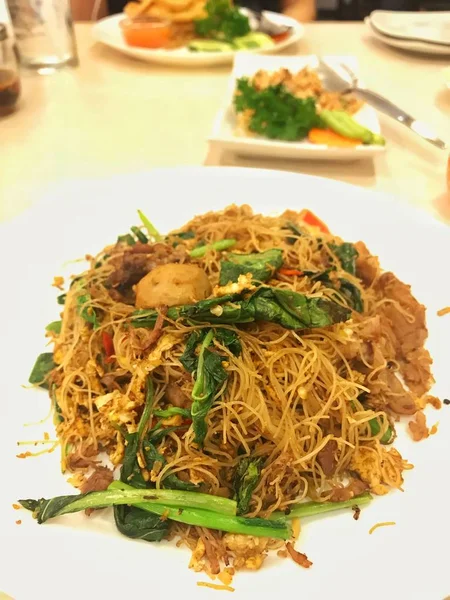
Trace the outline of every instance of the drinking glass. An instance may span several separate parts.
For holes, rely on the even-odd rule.
[[[78,58],[71,11],[70,0],[6,0],[9,10],[14,30],[19,58],[21,66],[41,72],[45,72],[67,66],[78,66]]]

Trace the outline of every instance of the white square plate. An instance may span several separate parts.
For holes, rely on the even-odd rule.
[[[237,55],[235,59],[223,108],[218,113],[209,142],[222,150],[230,150],[242,155],[273,157],[277,158],[343,161],[365,159],[383,153],[385,149],[383,146],[369,145],[363,145],[352,148],[338,148],[315,144],[304,141],[292,142],[276,140],[271,140],[258,136],[244,136],[238,132],[232,101],[237,79],[244,76],[252,77],[259,69],[274,71],[284,67],[292,71],[298,71],[307,66],[319,70],[319,61],[317,56],[263,56]],[[368,105],[364,105],[362,109],[354,116],[355,120],[376,133],[380,133],[380,126],[375,110]],[[356,73],[358,69],[357,61],[355,57],[329,56],[325,57],[328,62],[339,62],[347,65]]]

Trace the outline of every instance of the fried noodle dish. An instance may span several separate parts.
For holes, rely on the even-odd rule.
[[[427,337],[424,307],[412,295],[409,287],[390,272],[383,272],[363,242],[347,243],[332,233],[310,210],[288,211],[275,218],[253,213],[249,206],[232,206],[195,217],[182,228],[163,237],[140,211],[142,224],[90,259],[90,268],[73,280],[65,296],[61,320],[46,327],[55,349],[39,356],[29,381],[47,388],[53,404],[56,428],[62,451],[62,469],[81,493],[49,499],[19,501],[41,522],[59,515],[114,506],[114,520],[121,534],[149,541],[174,539],[192,549],[191,567],[215,575],[231,574],[239,568],[258,569],[271,549],[307,568],[313,563],[293,546],[299,530],[298,518],[364,504],[394,488],[403,489],[403,472],[412,467],[394,447],[397,418],[419,411],[433,382],[430,355],[423,345]]]

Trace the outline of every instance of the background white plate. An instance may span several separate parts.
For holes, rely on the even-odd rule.
[[[137,59],[149,62],[182,66],[201,66],[225,64],[232,62],[237,52],[191,52],[185,47],[172,50],[135,48],[126,44],[123,38],[119,23],[126,15],[120,14],[107,17],[98,21],[93,28],[93,34],[95,39],[127,55]],[[270,18],[278,24],[292,27],[290,36],[272,47],[238,52],[253,54],[266,54],[275,53],[299,41],[304,36],[304,28],[300,23],[291,18],[284,15],[267,11]]]
[[[433,44],[420,41],[411,41],[397,38],[381,34],[372,24],[370,17],[366,17],[364,21],[369,32],[372,35],[378,40],[390,46],[400,49],[415,53],[433,55],[450,56],[450,47],[445,45]]]
[[[411,41],[420,41],[428,43],[450,45],[450,11],[446,12],[413,12],[393,11],[375,10],[370,15],[370,21],[377,28],[381,34],[402,38]]]
[[[265,214],[309,207],[328,223],[331,229],[350,241],[362,239],[380,257],[382,265],[413,285],[414,294],[428,306],[429,346],[435,361],[436,394],[447,398],[450,392],[450,371],[448,367],[448,341],[450,337],[450,316],[437,318],[436,311],[450,302],[450,283],[444,263],[450,252],[449,228],[389,197],[330,180],[273,171],[214,168],[160,170],[135,176],[120,176],[103,181],[71,182],[55,188],[45,202],[24,214],[14,222],[0,227],[2,329],[0,395],[0,463],[1,483],[0,506],[0,590],[19,600],[122,600],[131,598],[217,600],[219,592],[197,587],[195,583],[208,577],[188,570],[189,553],[168,543],[154,544],[129,540],[116,533],[110,511],[101,511],[88,518],[83,514],[71,515],[40,526],[24,511],[15,511],[11,505],[17,498],[46,496],[73,491],[60,474],[58,452],[24,460],[17,459],[17,440],[42,438],[43,431],[53,432],[50,422],[23,428],[25,422],[37,421],[47,414],[49,401],[44,391],[22,389],[37,353],[44,350],[43,327],[57,317],[56,290],[50,286],[54,274],[79,272],[82,264],[63,265],[64,261],[98,251],[137,221],[136,209],[141,207],[162,231],[179,226],[196,213],[223,208],[233,201],[247,203]],[[415,444],[401,431],[396,446],[417,468],[406,473],[405,490],[375,499],[354,522],[351,511],[303,521],[301,537],[297,545],[315,564],[307,571],[288,560],[270,558],[260,572],[239,573],[234,580],[236,600],[269,600],[292,597],[308,600],[351,600],[362,597],[366,600],[444,600],[450,591],[446,545],[450,531],[449,495],[450,491],[450,407],[445,405],[441,411],[427,410],[429,424],[440,421],[439,434]],[[398,524],[368,534],[369,528],[379,521],[392,521]]]
[[[306,140],[295,142],[272,140],[258,136],[246,136],[236,132],[236,120],[232,102],[237,79],[243,76],[251,77],[260,69],[275,71],[283,67],[295,72],[308,65],[314,69],[319,69],[318,57],[313,55],[307,56],[262,56],[239,55],[235,58],[233,70],[230,77],[227,95],[222,108],[217,115],[209,141],[212,145],[224,150],[230,150],[242,155],[274,157],[278,158],[343,161],[365,159],[385,152],[385,147],[373,145],[363,145],[352,148],[336,148],[311,143]],[[380,127],[376,111],[366,103],[361,110],[354,116],[355,120],[376,133],[380,133]],[[358,66],[356,57],[334,56],[326,56],[326,60],[331,63],[336,62],[343,63],[350,67],[354,73],[358,73]]]

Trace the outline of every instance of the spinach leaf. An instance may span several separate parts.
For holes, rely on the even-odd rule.
[[[229,329],[221,328],[214,328],[214,338],[221,344],[225,347],[229,349],[234,356],[239,356],[242,350],[242,346],[238,334],[234,331]]]
[[[49,389],[48,376],[52,370],[56,367],[53,357],[53,353],[41,353],[37,358],[30,375],[28,381],[32,384],[36,384],[45,389]]]
[[[201,323],[222,324],[245,323],[257,321],[267,321],[276,323],[288,329],[301,329],[317,327],[325,327],[334,323],[345,321],[349,318],[350,314],[349,310],[330,300],[319,298],[313,298],[288,290],[262,286],[247,298],[235,294],[201,301],[196,304],[169,308],[167,315],[170,319],[177,319],[182,318]],[[133,313],[131,323],[133,327],[154,327],[158,313],[153,310],[140,310]],[[211,309],[217,306],[222,306],[221,314],[212,314]]]
[[[238,281],[239,275],[244,275],[250,272],[254,280],[260,282],[265,282],[271,278],[276,270],[281,267],[283,263],[282,250],[275,248],[260,253],[242,254],[237,254],[229,253],[226,260],[221,261],[221,266],[219,284],[224,285],[229,283]]]
[[[48,332],[52,332],[58,334],[61,332],[62,322],[61,320],[57,321],[54,321],[48,324],[45,329]]]
[[[354,245],[350,243],[345,242],[339,245],[331,243],[328,245],[330,249],[336,255],[340,262],[343,269],[352,275],[356,275],[356,259],[359,255]]]
[[[94,330],[98,328],[99,324],[96,312],[93,307],[87,305],[92,302],[92,298],[90,294],[86,293],[77,297],[77,302],[78,312],[81,317],[87,322],[93,325]]]
[[[217,393],[227,379],[228,375],[222,364],[222,357],[218,354],[208,349],[213,337],[213,330],[210,330],[204,340],[200,351],[196,373],[196,380],[193,388],[192,395],[193,403],[191,407],[192,422],[195,435],[195,442],[200,446],[202,445],[207,432],[206,417],[214,402],[215,397]]]
[[[180,361],[186,370],[190,373],[196,370],[198,359],[196,352],[198,346],[204,339],[208,332],[208,329],[200,329],[192,332],[189,337],[186,343],[185,349],[181,357],[180,356]]]
[[[122,505],[114,506],[114,517],[117,529],[124,535],[133,539],[140,539],[151,542],[160,541],[167,535],[169,526],[169,521],[163,520],[156,514],[145,511],[135,507],[129,507]]]
[[[260,477],[261,469],[265,459],[262,457],[255,458],[245,457],[240,459],[235,472],[233,486],[235,493],[235,498],[237,501],[237,513],[239,516],[248,512],[253,492],[258,484]]]
[[[340,285],[339,291],[344,297],[347,301],[348,305],[358,312],[362,313],[364,309],[364,306],[360,291],[357,287],[346,279],[341,278],[339,279]]]
[[[349,318],[350,312],[335,302],[322,298],[310,297],[285,289],[268,287],[257,290],[250,300],[254,305],[256,321],[267,321],[276,323],[287,329],[303,329],[321,327],[326,327],[335,323],[345,321]]]
[[[193,331],[187,341],[185,349],[180,359],[180,361],[186,370],[191,373],[197,368],[198,359],[197,350],[198,346],[202,343],[209,330],[207,328]],[[228,329],[220,328],[214,328],[214,336],[217,341],[227,348],[236,356],[240,354],[242,347],[238,336],[236,332]]]
[[[296,240],[297,241],[298,237],[303,237],[304,233],[295,223],[291,221],[287,221],[286,224],[286,228],[290,229],[297,237],[294,237],[290,236],[286,238],[287,243],[291,245],[295,244]]]

